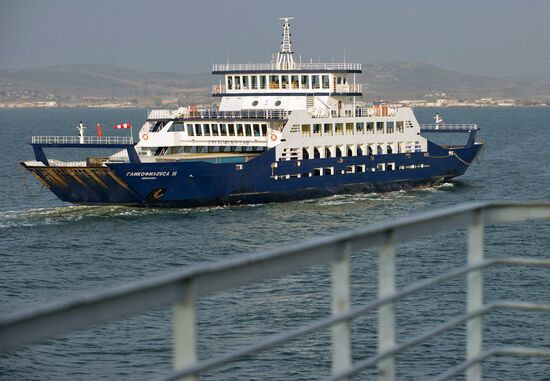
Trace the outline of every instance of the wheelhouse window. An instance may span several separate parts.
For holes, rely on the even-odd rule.
[[[292,75],[291,78],[291,88],[294,89],[298,89],[299,87],[299,76],[297,75]]]
[[[249,87],[249,77],[247,76],[243,76],[242,79],[242,88],[244,89],[248,89]]]
[[[187,135],[189,136],[193,136],[195,135],[194,133],[193,126],[192,124],[188,124],[186,125],[187,131]]]
[[[310,83],[308,75],[302,75],[301,78],[301,88],[304,89],[309,89],[310,87],[309,83]]]
[[[260,89],[266,89],[266,75],[260,75],[259,77]]]
[[[240,90],[241,86],[241,80],[240,76],[236,76],[234,77],[235,79],[235,88],[236,90]]]
[[[277,75],[270,75],[269,78],[269,88],[272,89],[279,89],[280,87],[280,83],[279,76]]]
[[[288,89],[289,87],[289,76],[287,75],[283,75],[281,76],[282,80],[282,89]]]
[[[245,136],[252,136],[252,132],[251,125],[249,124],[245,124]]]
[[[314,89],[318,89],[320,88],[319,75],[312,75],[312,88]]]
[[[322,75],[322,88],[324,89],[328,89],[330,88],[330,84],[329,75]]]
[[[235,136],[235,133],[234,124],[228,124],[229,137],[230,136]]]
[[[257,89],[258,87],[258,80],[257,82],[258,77],[256,75],[252,75],[254,76],[251,76],[251,89]]]
[[[213,124],[211,125],[212,129],[212,135],[215,136],[219,136],[219,131],[218,124]]]
[[[227,86],[228,90],[232,90],[233,88],[233,76],[228,76],[227,79]]]

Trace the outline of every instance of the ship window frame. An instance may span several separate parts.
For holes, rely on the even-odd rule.
[[[321,135],[321,124],[319,123],[315,123],[313,124],[312,125],[312,134],[317,136]]]
[[[186,123],[186,126],[187,136],[195,136],[194,132],[193,125],[192,123]]]
[[[312,89],[320,89],[321,84],[320,80],[320,76],[317,74],[313,75],[311,75],[311,81]]]
[[[244,126],[244,136],[250,137],[253,136],[252,129],[252,125],[249,123],[245,123]]]
[[[403,133],[404,131],[404,121],[396,121],[396,131],[399,133]]]
[[[254,123],[252,126],[253,131],[253,135],[256,137],[257,137],[261,136],[261,132],[260,125],[259,123]]]
[[[235,128],[236,136],[242,137],[243,135],[244,137],[244,128],[242,123],[237,123],[235,124]]]
[[[376,132],[384,132],[384,126],[385,122],[383,121],[377,121],[375,125],[376,127]]]
[[[259,75],[259,83],[260,89],[266,89],[267,87],[267,75]]]
[[[243,75],[242,78],[242,89],[244,89],[248,90],[249,88],[249,80],[250,80],[248,75]]]
[[[280,89],[280,76],[278,75],[269,75],[268,81],[269,83],[269,89],[276,89],[274,90]]]
[[[364,130],[365,125],[364,122],[357,122],[355,126],[356,135],[357,134],[364,134],[365,132],[365,128]]]
[[[211,126],[211,130],[212,136],[220,136],[219,131],[219,127],[217,123],[212,123]]]
[[[329,89],[330,87],[330,76],[328,75],[321,75],[321,83],[322,89]]]
[[[333,136],[334,134],[333,123],[324,123],[323,126],[323,136]],[[327,126],[329,126],[329,129],[327,129]]]
[[[290,76],[290,80],[291,88],[294,89],[299,89],[300,87],[299,79],[299,75],[292,75]]]
[[[200,123],[195,123],[194,126],[195,132],[195,136],[203,136],[201,125]]]
[[[395,131],[395,122],[393,121],[387,121],[386,124],[386,133],[391,134],[393,134]]]
[[[235,124],[233,123],[231,123],[227,125],[229,134],[228,136],[236,136],[235,131],[236,133],[235,128]]]
[[[220,130],[220,136],[228,136],[228,132],[227,125],[226,123],[221,123],[219,124]]]
[[[229,90],[233,90],[233,77],[234,76],[230,75],[228,76],[227,77],[227,81],[226,85],[228,89]]]
[[[310,82],[311,82],[309,78],[311,76],[307,75],[300,75],[300,88],[303,89],[310,89]]]
[[[375,129],[375,122],[373,121],[371,122],[366,122],[366,131],[367,133],[370,132],[374,133]]]
[[[263,123],[265,124],[261,124],[261,136],[267,136],[267,124]]]
[[[289,89],[290,87],[289,75],[281,75],[281,89]]]
[[[211,136],[210,124],[208,123],[204,123],[202,124],[203,132],[204,136]]]
[[[241,88],[241,81],[240,76],[236,76],[234,77],[235,81],[234,86],[235,90],[240,90]]]
[[[258,87],[258,76],[256,75],[251,75],[250,78],[250,83],[251,89],[257,89]]]

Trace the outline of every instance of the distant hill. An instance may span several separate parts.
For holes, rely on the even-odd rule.
[[[130,101],[137,105],[148,105],[154,103],[165,102],[162,104],[210,103],[211,85],[217,80],[208,73],[198,74],[185,74],[135,71],[117,67],[101,65],[80,64],[78,65],[65,65],[28,69],[0,70],[0,100],[11,100],[23,98],[44,98],[57,100],[89,102],[92,98]],[[377,64],[367,64],[363,66],[363,72],[356,80],[364,84],[363,91],[367,100],[383,99],[391,100],[435,98],[444,92],[448,98],[469,99],[477,99],[481,97],[493,97],[522,99],[543,98],[550,99],[550,84],[488,77],[465,74],[443,69],[430,64],[413,62],[389,62]]]
[[[393,99],[416,98],[426,98],[426,94],[446,93],[448,97],[466,99],[477,99],[481,97],[493,97],[527,99],[534,97],[550,98],[550,84],[546,83],[541,84],[533,82],[465,74],[444,69],[426,63],[410,62],[389,62],[387,63],[365,65],[361,78],[364,85],[363,89],[365,97],[370,98],[380,97]]]

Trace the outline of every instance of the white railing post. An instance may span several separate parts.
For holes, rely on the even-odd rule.
[[[332,315],[337,315],[345,312],[350,309],[350,265],[351,243],[346,242],[340,255],[334,261],[332,265]],[[345,321],[332,326],[332,372],[336,373],[351,367],[351,325],[349,321]]]
[[[395,293],[395,244],[393,231],[387,232],[386,241],[379,251],[378,266],[378,297],[382,298]],[[393,302],[382,305],[378,309],[378,354],[391,348],[395,345],[395,316],[394,303]],[[391,381],[395,380],[395,365],[394,356],[390,356],[384,360],[380,361],[377,366],[378,372],[378,380],[383,381]]]
[[[483,261],[484,241],[484,234],[483,211],[479,210],[476,214],[474,222],[469,226],[468,241],[468,267]],[[478,270],[467,273],[467,313],[475,311],[483,306],[483,277],[482,270]],[[483,350],[482,325],[482,316],[471,318],[467,323],[467,355],[466,353],[467,360],[480,356]],[[467,369],[466,376],[467,381],[480,381],[482,378],[482,366],[480,362]]]
[[[190,366],[197,361],[196,344],[196,310],[194,286],[190,284],[184,299],[175,304],[174,309],[173,321],[174,339],[174,369],[180,369]],[[196,381],[196,376],[188,376],[179,381]]]

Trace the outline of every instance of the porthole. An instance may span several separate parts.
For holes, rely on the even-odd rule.
[[[254,107],[257,106],[259,102],[256,100],[255,99],[252,103],[253,108]]]
[[[275,106],[280,106],[281,105],[281,101],[280,100],[276,100],[278,101],[275,101]]]

